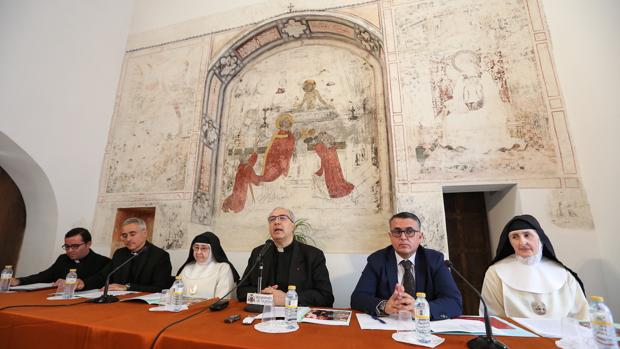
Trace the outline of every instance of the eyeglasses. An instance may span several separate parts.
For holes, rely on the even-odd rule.
[[[270,216],[268,217],[268,221],[269,223],[273,223],[277,221],[279,222],[283,222],[284,221],[289,220],[292,222],[293,222],[291,218],[289,216],[285,215],[280,215],[276,216]]]
[[[402,234],[403,233],[404,233],[406,237],[410,238],[415,236],[416,233],[420,232],[420,231],[410,227],[408,227],[405,229],[396,228],[390,231],[391,235],[396,238],[400,238]]]
[[[71,249],[76,250],[81,246],[85,244],[86,243],[82,243],[78,244],[73,244],[67,245],[69,244],[64,244],[60,247],[65,250],[69,250]]]

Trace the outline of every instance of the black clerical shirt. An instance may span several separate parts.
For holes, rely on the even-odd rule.
[[[289,285],[289,271],[292,259],[293,251],[293,244],[291,243],[280,251],[278,249],[274,249],[275,257],[275,272],[276,270],[275,280],[279,290],[286,291]],[[272,286],[270,285],[264,285],[267,286]]]
[[[55,262],[47,269],[36,274],[24,277],[18,278],[21,285],[24,285],[36,283],[45,283],[54,282],[59,279],[64,279],[69,271],[69,269],[77,269],[78,278],[84,280],[94,275],[107,266],[110,262],[109,258],[98,254],[89,249],[89,253],[82,259],[78,261],[72,260],[65,254],[59,255]]]

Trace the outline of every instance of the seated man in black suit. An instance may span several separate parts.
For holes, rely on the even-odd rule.
[[[147,241],[147,229],[145,223],[141,218],[127,218],[122,224],[120,237],[125,246],[116,250],[109,266],[100,272],[94,280],[87,280],[86,288],[104,287],[107,274],[136,254],[140,254],[111,276],[109,288],[110,292],[116,290],[121,291],[125,290],[147,292],[158,292],[170,286],[172,268],[169,253]]]
[[[99,272],[107,266],[110,262],[109,258],[98,254],[90,249],[92,242],[91,235],[87,229],[83,228],[73,228],[65,234],[64,243],[61,247],[65,250],[65,254],[59,255],[55,262],[47,269],[36,274],[24,277],[11,279],[11,286],[25,285],[36,283],[54,283],[55,288],[64,285],[65,278],[70,269],[77,269],[78,281],[77,287],[80,289],[84,287],[84,280],[88,279]]]
[[[368,257],[366,266],[351,297],[351,307],[373,315],[382,316],[398,314],[399,310],[406,310],[412,312],[417,292],[424,292],[429,303],[431,320],[442,320],[462,315],[462,301],[460,292],[455,283],[449,270],[444,263],[444,257],[441,252],[426,248],[421,245],[424,238],[419,218],[414,214],[407,212],[402,212],[392,216],[389,222],[390,230],[388,235],[392,244],[385,248],[375,252]]]
[[[268,217],[269,231],[270,235],[275,245],[266,252],[263,258],[263,287],[261,293],[273,295],[274,305],[283,306],[288,285],[295,285],[299,298],[299,306],[315,306],[332,307],[334,300],[331,284],[324,254],[321,250],[315,247],[301,243],[294,239],[294,215],[290,210],[283,208],[275,208]],[[259,272],[258,266],[252,273],[237,289],[237,296],[240,301],[246,301],[247,294],[257,292]],[[253,250],[243,277],[246,277],[264,245],[260,245]]]

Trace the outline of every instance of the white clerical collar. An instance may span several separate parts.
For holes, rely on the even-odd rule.
[[[406,260],[400,256],[395,250],[394,252],[396,257],[396,261],[397,265],[400,265],[400,262],[404,260]],[[411,261],[412,264],[415,265],[415,259],[416,253],[415,253],[407,259],[410,261]]]
[[[514,254],[501,260],[494,264],[495,268],[500,279],[510,287],[517,290],[535,293],[548,293],[560,289],[566,282],[568,275],[566,269],[557,263],[544,257],[539,263],[529,265],[519,262]]]

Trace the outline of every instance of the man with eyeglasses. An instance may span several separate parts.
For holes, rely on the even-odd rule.
[[[391,217],[389,222],[390,230],[388,234],[391,241],[391,245],[372,254],[367,259],[367,264],[351,297],[351,307],[365,312],[375,316],[385,316],[397,313],[401,310],[413,311],[416,292],[424,292],[430,305],[431,320],[440,320],[452,318],[462,314],[462,298],[449,270],[445,265],[443,254],[437,251],[420,246],[424,238],[419,218],[414,214],[407,212],[401,212]]]
[[[261,293],[273,295],[274,305],[283,307],[288,285],[295,285],[299,298],[299,306],[315,306],[332,307],[334,300],[331,284],[324,254],[321,250],[315,247],[301,243],[294,238],[295,218],[293,212],[285,208],[275,208],[268,217],[269,232],[275,246],[267,250],[262,260],[263,265]],[[237,296],[240,301],[246,301],[247,293],[254,293],[258,291],[258,279],[261,274],[258,267],[253,270],[251,274],[237,289]],[[256,261],[264,245],[256,247],[252,252],[243,277],[245,278]]]
[[[110,262],[109,258],[98,254],[90,249],[92,241],[91,235],[87,229],[83,228],[74,228],[65,233],[64,243],[61,247],[65,250],[65,254],[59,255],[55,262],[47,269],[36,274],[11,280],[11,286],[24,285],[38,283],[53,283],[55,287],[64,286],[64,279],[69,271],[69,269],[77,269],[78,279],[78,288],[83,288],[84,280],[91,277],[107,266]]]

